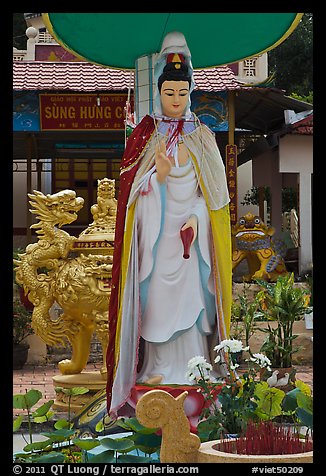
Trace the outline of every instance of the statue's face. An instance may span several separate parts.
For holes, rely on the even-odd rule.
[[[180,118],[185,112],[188,103],[189,93],[189,83],[186,81],[164,81],[161,88],[161,102],[163,114],[169,117],[176,118]]]

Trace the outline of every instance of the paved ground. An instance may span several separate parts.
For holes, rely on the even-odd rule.
[[[59,375],[60,373],[56,364],[51,364],[46,366],[32,366],[26,365],[22,370],[14,370],[13,377],[13,394],[25,393],[25,390],[34,389],[40,390],[43,395],[43,399],[39,402],[37,406],[51,399],[55,399],[55,393],[52,379],[55,375]],[[313,383],[313,372],[311,366],[294,366],[297,370],[296,377],[308,384],[312,387]],[[85,371],[89,371],[100,370],[101,364],[99,363],[93,363],[86,366]],[[13,409],[13,415],[15,416],[21,414],[23,410]]]
[[[56,396],[53,383],[53,377],[61,374],[56,364],[49,364],[45,366],[37,366],[25,365],[23,369],[13,371],[13,394],[25,393],[26,390],[35,389],[41,391],[44,397],[38,402],[37,407],[51,399],[55,400]],[[101,367],[101,363],[91,363],[93,364],[88,364],[84,371],[90,371],[99,370]],[[23,410],[13,409],[13,416],[26,412]],[[56,411],[55,413],[61,413]]]

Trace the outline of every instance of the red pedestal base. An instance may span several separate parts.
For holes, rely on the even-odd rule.
[[[133,387],[128,404],[135,409],[138,401],[142,395],[151,390],[163,390],[176,397],[185,391],[189,392],[184,403],[184,409],[190,423],[190,431],[193,433],[197,433],[197,424],[198,424],[200,415],[203,409],[207,404],[201,391],[198,391],[199,387],[187,385],[152,385],[138,384]],[[222,386],[216,388],[216,396],[222,387]]]

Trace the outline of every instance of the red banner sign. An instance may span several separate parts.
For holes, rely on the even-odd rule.
[[[40,108],[40,130],[124,130],[124,125],[125,113],[124,109],[126,104],[127,94],[59,94],[39,94]]]
[[[226,147],[226,171],[228,188],[230,199],[230,205],[229,203],[230,211],[230,215],[231,225],[234,225],[237,221],[237,146],[233,144],[228,144]]]

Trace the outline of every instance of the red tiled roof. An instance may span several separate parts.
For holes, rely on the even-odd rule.
[[[313,135],[313,113],[311,113],[311,114],[304,118],[290,125],[290,132],[294,134],[309,135]]]
[[[130,72],[128,71],[107,68],[85,62],[50,62],[28,61],[13,61],[13,90],[70,90],[80,91],[107,90],[121,90],[128,89],[130,81]],[[133,85],[133,75],[131,82]]]
[[[13,90],[64,90],[85,91],[108,90],[127,90],[129,86],[133,87],[133,73],[128,70],[123,70],[108,68],[86,62],[67,62],[13,61]],[[220,91],[227,90],[238,89],[242,86],[236,79],[231,69],[225,65],[220,67],[194,71],[194,78],[196,85],[196,89],[208,91]]]
[[[203,90],[211,92],[217,91],[230,90],[240,89],[242,85],[236,78],[232,70],[227,66],[221,66],[208,69],[194,70],[194,80],[196,85],[195,89]]]

